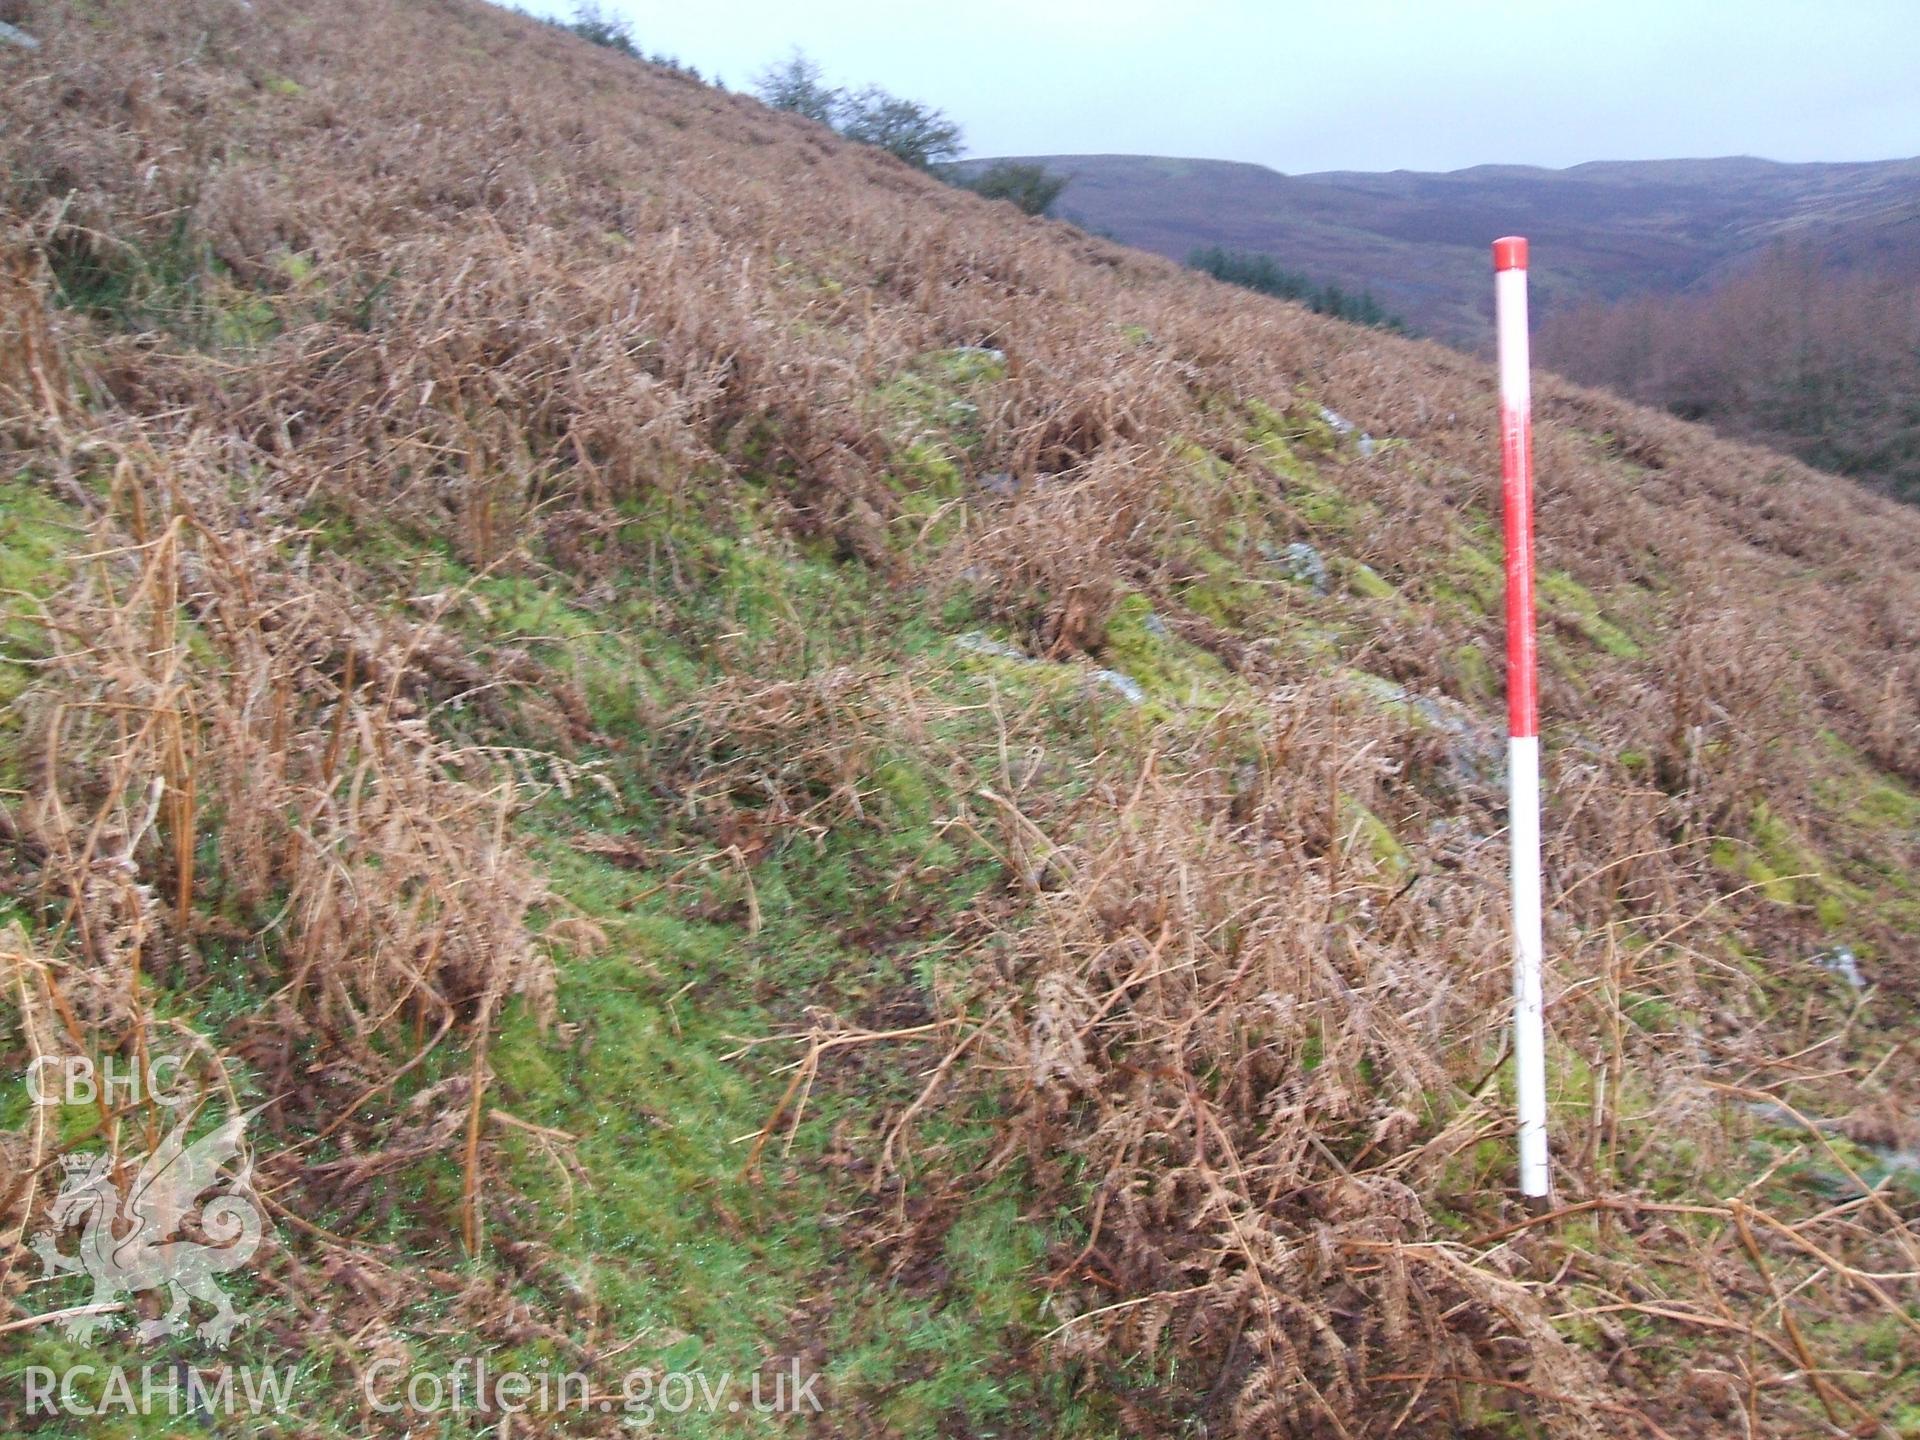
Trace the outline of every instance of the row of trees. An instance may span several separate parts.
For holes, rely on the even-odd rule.
[[[828,85],[820,65],[799,51],[764,71],[754,81],[755,94],[771,108],[795,113],[831,127],[846,138],[881,148],[910,164],[987,197],[1008,200],[1030,215],[1046,214],[1068,182],[1035,164],[1000,161],[975,174],[954,165],[964,152],[962,129],[937,108],[893,94],[874,84],[855,91]],[[552,22],[590,42],[701,80],[698,70],[670,56],[644,53],[629,22],[591,2],[576,6],[571,20]],[[716,76],[712,83],[725,89]]]
[[[755,77],[755,93],[772,108],[798,114],[831,127],[846,138],[881,148],[906,162],[987,197],[1008,200],[1029,214],[1045,214],[1068,182],[1035,164],[1000,161],[975,175],[955,166],[965,149],[961,128],[939,109],[895,95],[876,85],[852,91],[828,85],[819,64],[798,51]]]
[[[1262,253],[1234,251],[1218,247],[1197,248],[1188,258],[1188,265],[1221,280],[1269,295],[1303,303],[1316,312],[1359,324],[1408,334],[1408,328],[1401,317],[1388,313],[1368,291],[1351,293],[1334,283],[1318,284],[1303,274],[1283,269],[1271,256]]]
[[[771,108],[791,112],[827,125],[849,139],[878,146],[910,164],[930,170],[958,159],[964,149],[961,128],[938,109],[897,96],[873,84],[855,92],[826,84],[820,65],[799,51],[764,71],[754,80],[756,94]]]
[[[697,80],[704,80],[697,68],[683,63],[676,57],[658,53],[648,56],[641,48],[629,22],[621,16],[607,12],[594,3],[577,4],[570,20],[549,22],[590,42]],[[717,88],[725,89],[717,75],[712,82]]]
[[[1538,329],[1540,362],[1580,382],[1604,386],[1635,400],[1795,454],[1815,466],[1850,475],[1920,503],[1920,287],[1889,275],[1828,265],[1811,249],[1779,246],[1719,285],[1694,296],[1646,297],[1549,316]]]

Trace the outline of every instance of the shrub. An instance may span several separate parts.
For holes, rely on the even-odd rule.
[[[987,198],[1008,200],[1028,215],[1045,215],[1068,184],[1068,177],[1052,174],[1039,164],[999,160],[975,176],[958,178],[957,183]]]
[[[929,170],[958,158],[963,149],[961,128],[939,110],[871,85],[855,93],[826,85],[820,65],[797,49],[787,59],[764,70],[754,80],[755,94],[771,108],[797,114],[830,126],[846,138],[883,149],[918,168]]]
[[[755,92],[770,108],[791,112],[830,126],[835,124],[843,99],[841,91],[825,84],[820,65],[796,49],[787,59],[765,69],[753,80]]]
[[[648,56],[641,48],[628,21],[618,16],[608,14],[591,2],[577,5],[573,20],[548,22],[591,43],[612,49],[631,58],[645,62],[687,78],[705,83],[699,70],[674,56],[658,52]],[[716,88],[726,89],[716,75],[713,83]]]
[[[564,23],[564,28],[592,43],[616,50],[636,59],[644,58],[632,32],[629,22],[618,16],[609,14],[593,3],[583,3],[576,6],[573,19]]]
[[[842,97],[839,109],[839,131],[849,139],[876,146],[923,170],[958,158],[963,149],[961,128],[942,112],[923,103],[896,96],[874,85],[855,94]]]

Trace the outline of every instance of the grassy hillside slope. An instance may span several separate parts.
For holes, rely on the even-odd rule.
[[[31,4],[21,22],[43,48],[0,50],[0,978],[9,1074],[38,1056],[185,1053],[216,1114],[257,1105],[252,1170],[273,1234],[234,1297],[252,1316],[228,1358],[297,1366],[296,1412],[271,1424],[197,1419],[216,1434],[629,1434],[623,1376],[803,1366],[824,1405],[783,1428],[841,1436],[1898,1434],[1920,1423],[1920,1188],[1914,1183],[1920,746],[1920,514],[1592,392],[1543,383],[1539,408],[1553,1135],[1561,1210],[1534,1222],[1510,1204],[1497,490],[1490,374],[1457,354],[1324,321],[947,187],[808,125],[467,0]],[[164,1417],[29,1417],[18,1381],[28,1365],[213,1362],[191,1334],[142,1345],[113,1317],[79,1340],[46,1318],[90,1293],[30,1252],[69,1153],[143,1154],[164,1119],[152,1107],[38,1106],[6,1087],[0,1203],[0,1431],[42,1434],[178,1434]],[[376,1363],[440,1373],[473,1358],[590,1373],[595,1405],[553,1414],[383,1412]],[[763,1434],[774,1421],[721,1408],[656,1418],[669,1434]]]
[[[1524,232],[1536,246],[1535,290],[1545,314],[1634,295],[1672,294],[1722,278],[1777,242],[1791,242],[1844,267],[1864,267],[1909,280],[1920,276],[1920,160],[1827,164],[1786,164],[1747,157],[1647,162],[1594,162],[1560,170],[1491,164],[1450,172],[1330,172],[1284,175],[1257,164],[1144,156],[1036,156],[1051,171],[1071,178],[1054,210],[1115,238],[1183,261],[1197,248],[1217,246],[1272,255],[1283,267],[1356,290],[1368,289],[1423,333],[1475,348],[1492,337],[1485,248],[1489,235]]]

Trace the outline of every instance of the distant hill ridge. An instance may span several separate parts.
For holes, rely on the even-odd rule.
[[[1337,171],[1289,175],[1252,163],[1130,155],[1022,156],[1070,178],[1054,212],[1127,243],[1183,261],[1196,247],[1215,246],[1272,254],[1288,268],[1371,293],[1426,334],[1474,347],[1486,340],[1490,319],[1485,246],[1497,234],[1524,230],[1536,244],[1536,301],[1543,311],[1636,294],[1685,290],[1716,279],[1777,241],[1803,241],[1835,261],[1920,277],[1920,159],[1848,163],[1783,163],[1752,157],[1585,163],[1564,170],[1492,163],[1446,173]]]

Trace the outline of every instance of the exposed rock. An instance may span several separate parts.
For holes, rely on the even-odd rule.
[[[1138,682],[1123,673],[1108,669],[1101,669],[1093,672],[1091,679],[1096,683],[1114,692],[1133,705],[1143,704],[1146,697],[1143,689]]]
[[[1015,646],[987,635],[982,632],[968,632],[956,638],[955,645],[965,652],[998,658],[1036,663],[1033,659]]]
[[[1824,969],[1839,976],[1855,991],[1863,990],[1866,983],[1860,970],[1856,956],[1849,946],[1840,945],[1814,955],[1814,961]]]
[[[1322,406],[1319,411],[1321,419],[1339,435],[1344,437],[1354,433],[1356,429],[1355,424],[1329,408]],[[1376,442],[1368,432],[1359,432],[1357,439],[1357,448],[1361,458],[1371,458],[1375,452]]]
[[[1447,765],[1461,785],[1502,787],[1506,779],[1506,749],[1499,734],[1472,710],[1449,697],[1415,693],[1388,678],[1357,670],[1350,675],[1360,690],[1384,706],[1401,707],[1449,738]]]
[[[1295,541],[1287,546],[1284,553],[1291,577],[1298,582],[1309,584],[1316,595],[1326,595],[1329,590],[1328,570],[1324,558],[1317,548],[1307,542]]]

